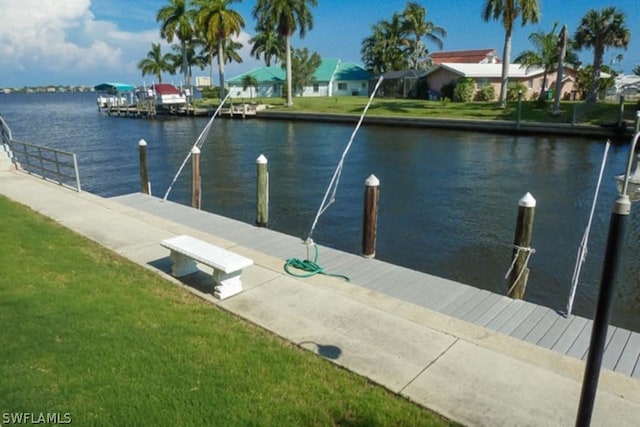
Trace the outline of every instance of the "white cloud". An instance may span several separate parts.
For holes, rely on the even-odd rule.
[[[151,42],[159,40],[158,31],[128,32],[119,30],[117,26],[110,22],[96,20],[90,9],[91,0],[0,0],[0,82],[0,86],[10,86],[12,82],[19,82],[29,78],[38,80],[31,83],[25,82],[21,84],[66,83],[74,83],[71,81],[61,82],[60,79],[91,78],[94,71],[97,75],[131,73],[136,72],[135,64],[148,50]]]

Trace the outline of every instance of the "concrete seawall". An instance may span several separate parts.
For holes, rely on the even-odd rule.
[[[633,134],[630,128],[623,132],[617,132],[614,128],[589,125],[576,125],[561,123],[520,122],[519,126],[515,121],[493,120],[480,120],[412,117],[398,116],[366,116],[364,123],[389,126],[445,129],[521,135],[557,135],[583,137],[587,136],[592,137],[613,138],[617,139],[629,137]],[[256,116],[260,119],[283,120],[292,120],[341,123],[355,124],[360,116],[345,114],[288,112],[278,111],[262,111]]]

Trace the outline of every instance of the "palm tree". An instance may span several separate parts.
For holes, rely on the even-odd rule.
[[[211,47],[217,44],[220,87],[220,99],[224,99],[225,95],[224,82],[224,67],[225,61],[224,46],[228,39],[233,35],[239,35],[245,24],[243,17],[236,11],[228,8],[229,5],[240,0],[194,0],[194,4],[198,7],[195,20],[197,29],[203,34],[204,38]]]
[[[161,47],[159,43],[152,43],[152,49],[147,54],[145,58],[138,62],[137,67],[142,71],[142,75],[154,75],[160,84],[162,81],[162,72],[168,72],[174,75],[175,71],[173,66],[171,63],[171,54],[167,53],[163,55],[161,51]]]
[[[191,85],[187,55],[188,43],[192,40],[194,33],[192,22],[193,15],[193,11],[188,8],[187,4],[187,0],[169,0],[169,5],[163,7],[157,12],[156,21],[161,23],[161,28],[160,32],[161,36],[171,43],[175,36],[180,42],[182,60],[181,71],[183,74],[185,85],[189,87]]]
[[[614,7],[607,7],[598,11],[594,9],[589,10],[581,20],[579,25],[575,33],[574,38],[577,49],[588,48],[593,48],[594,52],[594,57],[590,88],[585,102],[595,103],[600,85],[599,77],[602,66],[605,49],[609,47],[623,48],[627,49],[630,39],[630,32],[625,23],[625,15]]]
[[[286,48],[285,43],[285,39],[273,28],[262,27],[260,25],[256,28],[257,34],[248,41],[252,44],[251,55],[258,59],[262,56],[267,67],[271,66],[272,58],[276,64],[284,57]]]
[[[537,67],[543,68],[543,77],[542,88],[538,99],[543,100],[545,95],[544,90],[547,86],[547,75],[557,69],[558,65],[558,51],[559,35],[554,32],[558,24],[555,24],[550,32],[546,33],[542,31],[538,31],[530,34],[528,39],[533,44],[534,49],[521,52],[514,60],[517,63],[524,65],[527,70]],[[565,62],[574,65],[579,61],[578,57],[572,50],[568,49],[565,56]],[[566,45],[571,46],[570,41]]]
[[[195,48],[195,39],[194,41],[187,43],[185,49],[181,45],[175,44],[171,45],[174,54],[169,54],[169,61],[174,71],[184,67],[184,59],[186,56],[186,74],[189,82],[191,78],[193,65],[203,70],[207,65],[207,58],[196,53]]]
[[[531,23],[537,23],[540,15],[540,10],[538,0],[486,0],[482,12],[482,16],[485,21],[494,20],[502,21],[503,26],[505,29],[505,41],[503,55],[500,95],[499,99],[501,108],[506,107],[506,100],[508,80],[508,72],[510,63],[511,45],[512,35],[515,22],[520,17],[522,26]]]
[[[302,39],[305,36],[307,31],[313,29],[313,17],[308,6],[317,6],[317,0],[257,0],[253,10],[253,15],[257,22],[257,28],[274,28],[285,40],[287,88],[287,106],[293,105],[292,98],[291,48],[290,37],[297,32]]]
[[[363,40],[362,44],[361,53],[363,62],[368,71],[375,74],[383,74],[389,71],[401,70],[407,68],[408,64],[407,58],[401,47],[404,36],[401,14],[394,13],[390,21],[383,20],[372,26],[373,34]]]
[[[426,21],[426,16],[427,12],[426,8],[415,2],[408,2],[402,14],[403,20],[403,28],[404,32],[413,36],[413,39],[405,38],[403,41],[409,45],[409,52],[411,57],[410,68],[417,69],[421,68],[421,64],[428,65],[424,57],[428,52],[420,38],[424,37],[429,41],[435,44],[441,50],[443,46],[442,38],[446,37],[446,31],[444,28],[437,26],[431,21]]]
[[[253,94],[253,90],[257,90],[258,82],[255,76],[254,76],[250,74],[246,74],[241,80],[241,82],[243,86],[243,91],[250,87],[250,98],[252,101]]]

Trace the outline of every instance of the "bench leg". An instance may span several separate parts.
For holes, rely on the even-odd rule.
[[[225,273],[219,270],[214,270],[213,275],[213,279],[215,283],[214,288],[214,296],[220,299],[224,299],[237,294],[243,290],[240,277],[242,272],[241,270],[231,273]]]
[[[172,261],[172,275],[175,277],[181,277],[197,272],[198,270],[197,266],[194,260],[178,252],[171,251],[170,257]]]

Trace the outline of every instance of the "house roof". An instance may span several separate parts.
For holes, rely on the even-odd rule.
[[[328,82],[334,79],[343,81],[346,80],[367,80],[369,75],[364,68],[356,64],[350,62],[342,63],[338,58],[328,58],[323,60],[314,74],[316,82]],[[227,80],[227,84],[241,84],[243,78],[247,75],[251,75],[257,80],[259,84],[272,83],[280,83],[286,81],[286,72],[281,66],[273,66],[267,67],[263,66],[235,76]]]
[[[444,69],[460,75],[463,77],[480,78],[492,78],[501,77],[502,73],[502,64],[489,64],[463,63],[442,63],[427,73],[430,74],[440,69]],[[539,67],[532,67],[528,68],[520,64],[509,64],[508,76],[514,78],[525,78],[539,74],[544,72],[543,68]]]
[[[244,77],[248,75],[252,76],[260,83],[278,83],[286,81],[286,72],[280,66],[268,66],[270,67],[262,66],[264,67],[259,67],[244,73],[242,73],[227,80],[227,83],[232,84],[241,84]]]
[[[119,83],[107,82],[94,86],[95,91],[103,92],[107,92],[113,94],[120,92],[129,92],[134,91],[135,87],[129,84]]]
[[[479,49],[477,50],[444,51],[431,53],[430,56],[434,64],[449,63],[479,63],[484,60],[489,56],[498,57],[496,49]]]
[[[343,63],[340,63],[335,73],[334,78],[337,81],[350,81],[367,80],[370,78],[370,74],[360,65],[356,64],[352,62],[347,62]]]

